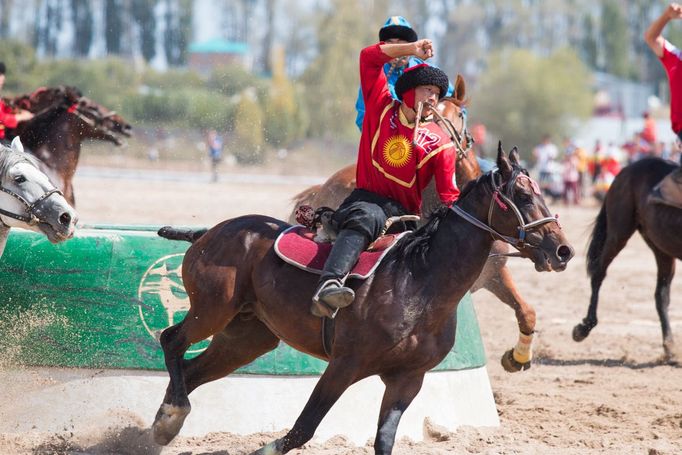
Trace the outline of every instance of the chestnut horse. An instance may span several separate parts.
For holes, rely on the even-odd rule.
[[[515,347],[506,351],[501,358],[501,364],[507,372],[517,372],[530,368],[532,357],[532,340],[536,323],[536,313],[533,307],[526,302],[517,290],[507,265],[507,258],[501,255],[509,253],[509,247],[505,242],[498,241],[493,244],[491,255],[481,274],[471,288],[471,293],[485,288],[514,310],[519,328],[519,339]],[[450,122],[451,128],[444,128],[453,138],[457,152],[456,178],[458,185],[462,186],[468,182],[481,176],[481,169],[475,154],[471,137],[467,131],[463,109],[466,105],[465,97],[466,89],[463,79],[459,74],[456,79],[453,96],[442,100],[438,106],[442,116]],[[321,185],[315,185],[294,196],[294,209],[289,217],[289,223],[296,223],[295,209],[303,204],[315,208],[323,206],[337,208],[356,186],[356,165],[352,164],[338,171]],[[427,214],[442,205],[439,199],[433,181],[425,190],[423,196],[422,213]]]
[[[600,211],[596,219],[587,253],[587,270],[591,280],[591,297],[587,315],[573,330],[573,340],[578,341],[584,340],[598,323],[597,314],[599,291],[608,267],[612,261],[625,246],[631,236],[638,231],[654,254],[658,269],[655,293],[655,303],[662,330],[664,361],[674,364],[680,362],[681,358],[675,350],[668,312],[670,301],[670,287],[675,271],[675,259],[682,259],[682,238],[679,234],[682,230],[682,209],[647,201],[651,189],[678,165],[658,158],[648,158],[636,162],[624,168],[615,178],[606,195]]]
[[[75,199],[72,182],[80,156],[81,144],[84,139],[107,141],[117,145],[122,145],[122,137],[130,137],[132,128],[121,116],[83,96],[79,90],[73,87],[61,86],[52,88],[41,88],[30,94],[18,96],[10,100],[10,104],[33,112],[35,116],[32,121],[22,123],[15,129],[7,130],[9,138],[20,136],[27,150],[34,154],[41,162],[41,168],[61,190],[69,203],[75,207]]]
[[[355,290],[356,301],[336,315],[334,336],[329,355],[324,352],[321,330],[322,319],[311,315],[309,307],[319,277],[286,264],[273,250],[274,241],[290,224],[267,216],[249,215],[222,222],[199,237],[186,252],[182,267],[183,282],[190,300],[190,309],[183,321],[165,330],[160,338],[170,381],[152,428],[156,443],[167,444],[176,436],[190,410],[189,393],[203,384],[223,377],[277,347],[280,340],[301,351],[330,362],[292,429],[283,437],[258,450],[257,454],[283,454],[310,441],[324,416],[350,385],[370,376],[379,375],[386,387],[381,406],[374,448],[376,454],[391,454],[399,419],[420,390],[425,373],[439,363],[451,349],[455,340],[457,304],[476,280],[486,262],[495,236],[511,243],[540,270],[564,270],[573,253],[555,219],[550,216],[537,186],[518,165],[518,154],[514,149],[508,157],[499,147],[497,169],[468,184],[455,205],[438,210],[426,225],[402,238],[369,279],[346,282]],[[183,359],[188,346],[214,335],[207,350],[193,359]]]

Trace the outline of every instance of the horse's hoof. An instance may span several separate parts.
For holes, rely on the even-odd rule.
[[[191,410],[191,406],[187,405],[182,407],[164,403],[160,407],[156,415],[153,425],[153,437],[155,442],[160,445],[166,445],[172,441],[179,432],[183,425],[185,419]]]
[[[681,364],[680,360],[680,356],[672,349],[668,347],[664,346],[664,354],[662,358],[662,363],[672,366],[680,366]]]
[[[589,335],[590,331],[590,330],[582,324],[577,324],[574,328],[572,332],[572,337],[574,341],[579,342],[583,341]]]
[[[515,360],[513,356],[513,348],[504,353],[501,359],[501,363],[504,369],[509,373],[513,373],[530,369],[531,365],[530,360],[529,362],[521,363]]]
[[[276,440],[259,449],[250,455],[282,455],[283,453],[279,447],[279,440]]]

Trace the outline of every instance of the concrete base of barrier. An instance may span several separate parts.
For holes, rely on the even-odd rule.
[[[0,402],[0,433],[90,433],[128,426],[150,427],[168,382],[166,373],[142,371],[43,368],[29,368],[9,371],[0,371],[0,384],[7,384]],[[190,395],[192,410],[180,434],[186,436],[196,436],[214,432],[228,432],[238,434],[278,431],[292,427],[319,378],[312,376],[269,376],[235,375],[202,386]],[[464,370],[431,372],[427,374],[422,390],[401,419],[397,437],[406,436],[416,441],[423,440],[426,420],[452,431],[460,425],[481,426],[499,426],[499,421],[485,367]],[[379,378],[373,377],[357,383],[348,390],[325,418],[316,433],[316,440],[325,441],[335,435],[342,434],[359,446],[374,439],[380,404],[384,388]]]

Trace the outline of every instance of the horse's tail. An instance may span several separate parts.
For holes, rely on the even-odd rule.
[[[589,245],[587,253],[586,263],[588,276],[592,277],[599,269],[599,264],[601,256],[607,236],[608,229],[607,218],[606,201],[605,199],[599,213],[594,223],[593,229],[589,239]]]
[[[315,197],[322,187],[321,183],[310,187],[293,196],[292,200],[294,209],[289,217],[289,223],[296,224],[296,219],[295,214],[298,207],[302,205],[310,205],[314,197]]]
[[[158,230],[157,234],[161,237],[171,240],[178,240],[187,241],[193,243],[206,233],[209,230],[205,228],[196,230],[190,229],[182,229],[174,228],[170,226],[164,226]]]

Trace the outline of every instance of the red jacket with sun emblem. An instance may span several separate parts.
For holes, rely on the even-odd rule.
[[[12,109],[6,105],[4,101],[0,99],[0,139],[4,139],[6,135],[5,128],[16,128],[18,123],[16,117],[12,112]]]
[[[411,213],[419,213],[422,199],[421,194],[432,178],[435,178],[437,191],[442,202],[448,205],[457,200],[459,193],[455,179],[455,168],[456,158],[453,144],[436,123],[428,122],[421,125],[417,133],[416,145],[412,144],[415,123],[409,123],[400,109],[400,102],[393,100],[387,86],[387,80],[383,70],[383,65],[392,59],[381,51],[380,43],[363,49],[360,55],[360,78],[366,109],[359,148],[356,178],[358,187],[392,199],[401,203],[405,209]]]

